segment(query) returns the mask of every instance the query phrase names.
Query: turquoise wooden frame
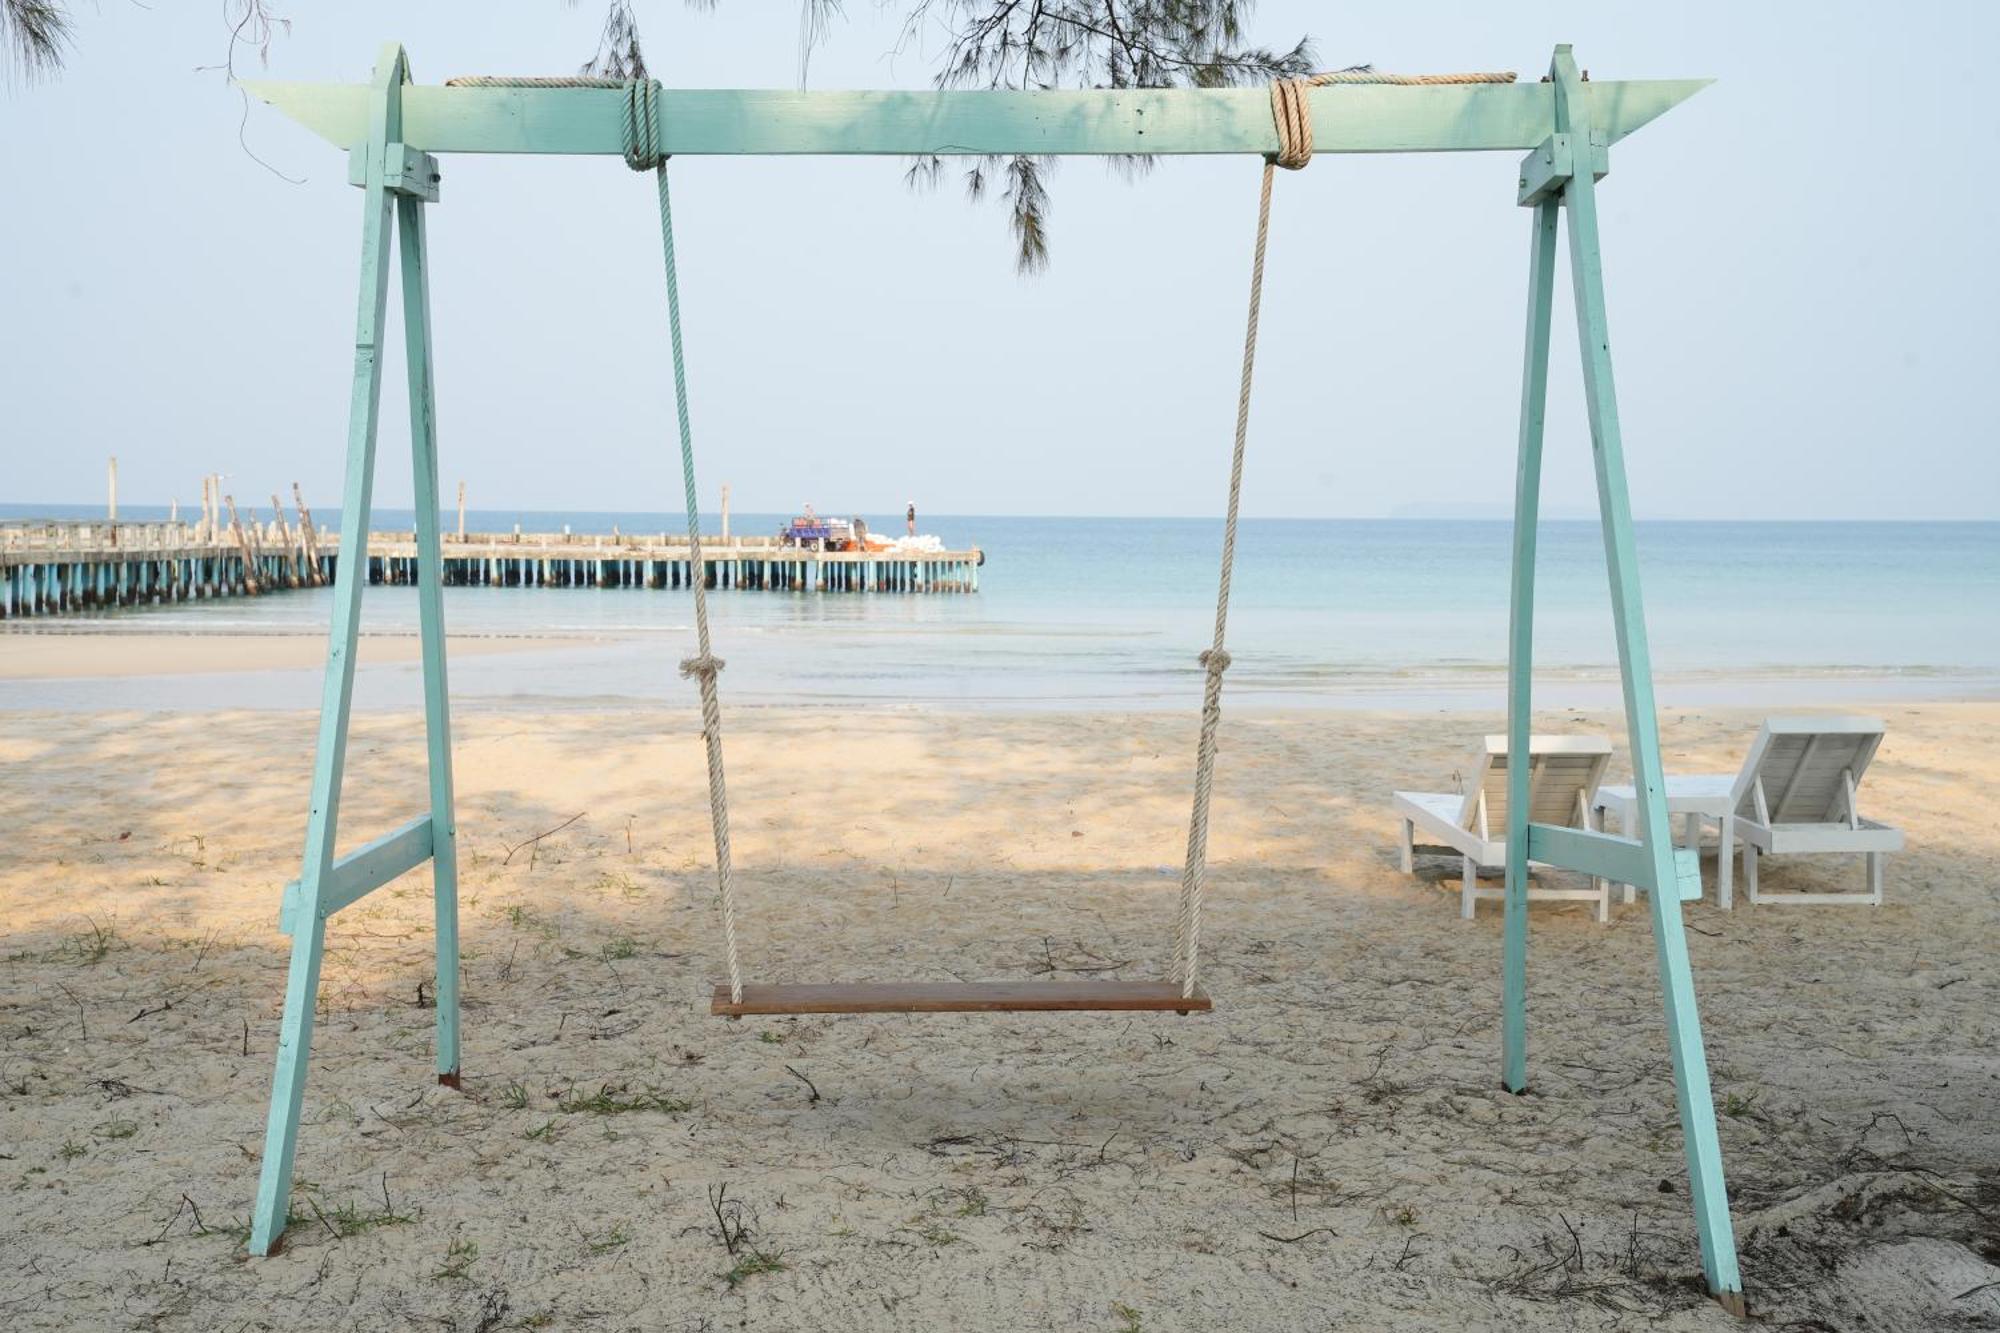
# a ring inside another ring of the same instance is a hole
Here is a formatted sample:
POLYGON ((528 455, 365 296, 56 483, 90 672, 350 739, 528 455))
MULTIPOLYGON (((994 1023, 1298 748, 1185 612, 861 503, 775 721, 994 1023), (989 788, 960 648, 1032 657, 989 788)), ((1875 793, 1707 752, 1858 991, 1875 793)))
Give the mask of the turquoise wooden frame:
MULTIPOLYGON (((1508 687, 1510 754, 1526 754, 1530 728, 1535 550, 1559 212, 1566 212, 1574 295, 1630 746, 1640 800, 1637 839, 1527 823, 1527 765, 1511 765, 1503 958, 1502 1083, 1526 1091, 1527 866, 1530 860, 1612 876, 1648 891, 1695 1216, 1707 1285, 1728 1308, 1742 1310, 1741 1285, 1681 909, 1693 866, 1672 848, 1607 328, 1596 197, 1612 145, 1704 87, 1707 80, 1585 82, 1567 46, 1557 46, 1548 79, 1532 84, 1435 86, 1333 85, 1310 93, 1317 153, 1524 150, 1516 202, 1533 210, 1514 537, 1508 687)), ((368 526, 382 369, 379 354, 388 289, 392 216, 400 255, 410 391, 431 812, 342 858, 334 853, 350 709, 363 561, 339 562, 303 869, 285 893, 282 918, 294 941, 250 1251, 271 1253, 284 1231, 327 917, 425 860, 433 865, 438 958, 436 1066, 440 1082, 457 1086, 459 1066, 455 836, 440 578, 435 412, 423 208, 437 199, 437 152, 620 154, 626 96, 616 88, 414 86, 401 46, 387 45, 368 86, 250 83, 247 88, 350 154, 350 180, 364 189, 361 277, 341 540, 343 553, 363 550, 368 526)), ((1267 92, 1258 89, 1043 92, 788 92, 662 90, 657 97, 660 142, 674 155, 883 154, 1274 154, 1278 146, 1267 92)))

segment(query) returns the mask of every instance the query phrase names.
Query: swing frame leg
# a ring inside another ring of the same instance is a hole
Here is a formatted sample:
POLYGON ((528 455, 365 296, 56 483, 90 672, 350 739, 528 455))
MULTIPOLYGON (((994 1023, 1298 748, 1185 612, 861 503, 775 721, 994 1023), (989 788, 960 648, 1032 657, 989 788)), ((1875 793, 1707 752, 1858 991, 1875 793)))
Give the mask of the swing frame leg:
POLYGON ((360 277, 340 545, 301 878, 288 887, 281 920, 293 937, 262 1160, 247 1249, 256 1256, 278 1250, 286 1227, 328 916, 427 859, 433 862, 437 934, 437 1067, 440 1081, 457 1087, 459 1066, 456 861, 442 616, 434 401, 422 205, 436 197, 435 163, 401 145, 401 87, 411 78, 401 48, 390 43, 376 65, 368 142, 355 149, 364 195, 360 277), (392 213, 399 223, 411 408, 431 813, 342 859, 335 856, 350 717, 361 597, 366 584, 367 548, 382 377, 381 352, 387 308, 392 213))
POLYGON ((418 595, 433 847, 432 860, 436 948, 435 1067, 439 1084, 460 1088, 458 889, 454 792, 444 618, 436 418, 424 200, 405 193, 396 200, 411 428, 413 483, 419 584, 418 595))
POLYGON ((1553 297, 1558 202, 1552 199, 1536 205, 1531 241, 1530 278, 1519 432, 1510 609, 1508 700, 1508 825, 1503 907, 1502 1018, 1503 1087, 1517 1094, 1526 1092, 1526 974, 1528 931, 1528 842, 1526 828, 1529 798, 1532 691, 1532 638, 1535 558, 1553 297))
POLYGON ((1557 204, 1566 212, 1571 274, 1613 615, 1639 816, 1635 833, 1646 850, 1649 901, 1693 1207, 1707 1286, 1720 1305, 1740 1317, 1745 1309, 1711 1090, 1680 903, 1671 824, 1667 811, 1654 695, 1610 351, 1595 189, 1607 161, 1603 136, 1593 133, 1588 96, 1568 45, 1558 46, 1552 65, 1557 134, 1523 164, 1520 202, 1535 207, 1516 503, 1508 694, 1510 747, 1506 919, 1503 955, 1503 1083, 1515 1092, 1525 1091, 1526 869, 1529 851, 1526 764, 1512 761, 1527 753, 1531 699, 1533 582, 1557 204))

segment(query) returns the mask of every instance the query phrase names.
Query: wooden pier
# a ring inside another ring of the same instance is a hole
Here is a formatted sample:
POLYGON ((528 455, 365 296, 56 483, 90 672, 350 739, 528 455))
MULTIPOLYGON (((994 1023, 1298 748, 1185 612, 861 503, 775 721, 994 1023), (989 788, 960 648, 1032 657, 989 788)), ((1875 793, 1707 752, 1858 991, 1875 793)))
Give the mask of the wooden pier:
MULTIPOLYGON (((57 521, 0 523, 0 619, 243 595, 331 583, 340 558, 338 533, 317 531, 305 513, 296 528, 281 518, 269 523, 57 521)), ((442 539, 445 586, 690 589, 697 572, 690 545, 671 534, 516 533, 447 535, 442 539)), ((700 573, 709 589, 767 590, 800 593, 976 593, 982 551, 825 551, 781 544, 776 536, 704 539, 700 573)), ((415 584, 418 568, 414 532, 376 531, 368 543, 368 581, 375 584, 415 584)))

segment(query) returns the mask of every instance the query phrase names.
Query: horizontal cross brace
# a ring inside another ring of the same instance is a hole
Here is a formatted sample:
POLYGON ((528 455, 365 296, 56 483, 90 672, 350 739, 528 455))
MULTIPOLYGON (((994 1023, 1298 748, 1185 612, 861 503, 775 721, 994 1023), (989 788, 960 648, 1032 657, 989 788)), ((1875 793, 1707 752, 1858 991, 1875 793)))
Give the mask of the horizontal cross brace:
MULTIPOLYGON (((662 148, 674 155, 1103 155, 1274 154, 1278 147, 1268 90, 1256 88, 1084 91, 800 92, 753 90, 662 90, 656 99, 662 148)), ((1519 83, 1460 85, 1333 85, 1312 90, 1313 144, 1317 153, 1526 150, 1544 143, 1556 130, 1553 84, 1519 83)), ((400 89, 402 143, 428 152, 622 154, 626 94, 618 88, 508 88, 407 85, 400 89)), ((342 149, 368 138, 370 87, 357 85, 245 81, 246 89, 342 149)), ((1705 87, 1709 79, 1600 82, 1585 85, 1591 123, 1609 144, 1633 132, 1705 87)))
MULTIPOLYGON (((1652 857, 1643 844, 1634 839, 1588 830, 1532 823, 1528 824, 1528 856, 1530 860, 1650 890, 1654 879, 1652 857)), ((1702 894, 1698 855, 1694 849, 1673 849, 1677 895, 1684 901, 1699 900, 1702 894)))
MULTIPOLYGON (((336 860, 321 887, 319 916, 328 917, 431 858, 434 846, 433 818, 426 814, 336 860)), ((303 886, 298 880, 286 884, 280 914, 280 930, 288 935, 296 932, 303 903, 303 886)))
POLYGON ((1703 891, 1700 873, 1700 854, 1698 848, 1675 848, 1673 852, 1679 896, 1682 901, 1700 901, 1703 891))

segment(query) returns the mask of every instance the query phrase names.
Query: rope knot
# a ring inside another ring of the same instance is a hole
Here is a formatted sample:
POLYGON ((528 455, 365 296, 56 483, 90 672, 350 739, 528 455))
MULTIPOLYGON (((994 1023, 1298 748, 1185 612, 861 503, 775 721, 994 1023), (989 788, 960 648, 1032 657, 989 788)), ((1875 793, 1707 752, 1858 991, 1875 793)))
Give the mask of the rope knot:
POLYGON ((1229 668, 1232 662, 1231 654, 1221 649, 1210 649, 1200 652, 1198 660, 1209 675, 1218 677, 1229 668))
POLYGON ((1512 84, 1517 76, 1512 72, 1481 72, 1411 75, 1383 73, 1365 65, 1350 69, 1312 74, 1301 78, 1276 80, 1271 85, 1272 106, 1279 147, 1270 160, 1278 166, 1294 170, 1305 167, 1312 158, 1313 142, 1310 89, 1332 85, 1442 86, 1485 84, 1512 84))
POLYGON ((660 166, 668 156, 660 149, 656 97, 659 86, 654 80, 634 78, 626 82, 626 103, 624 125, 624 161, 633 171, 650 171, 660 166))
POLYGON ((683 659, 679 665, 679 672, 683 678, 711 680, 726 666, 725 660, 710 654, 705 654, 683 659))
POLYGON ((1271 84, 1272 111, 1278 138, 1278 150, 1272 159, 1276 165, 1292 170, 1302 169, 1310 162, 1313 151, 1313 137, 1310 92, 1313 82, 1307 79, 1280 79, 1271 84))

